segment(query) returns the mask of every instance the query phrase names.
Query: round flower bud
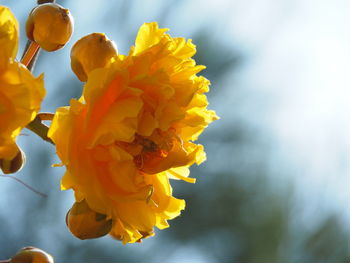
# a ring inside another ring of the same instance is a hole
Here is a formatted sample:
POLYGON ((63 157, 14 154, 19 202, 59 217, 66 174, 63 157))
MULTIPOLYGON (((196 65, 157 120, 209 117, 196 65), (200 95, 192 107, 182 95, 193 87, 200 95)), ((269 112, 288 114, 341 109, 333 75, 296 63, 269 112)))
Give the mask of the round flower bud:
POLYGON ((69 229, 73 235, 82 240, 87 239, 91 239, 101 237, 109 233, 112 227, 112 220, 106 218, 106 215, 101 214, 94 211, 90 209, 85 200, 79 202, 75 202, 71 209, 68 212, 66 218, 66 223, 69 229))
POLYGON ((51 255, 40 249, 32 247, 25 247, 20 250, 15 256, 10 259, 10 263, 54 263, 54 261, 51 255))
POLYGON ((25 163, 25 159, 26 160, 24 152, 20 149, 19 148, 17 155, 11 160, 4 159, 0 159, 0 167, 3 173, 6 174, 10 174, 15 173, 21 170, 25 163))
POLYGON ((73 18, 68 10, 57 4, 53 3, 47 3, 39 5, 32 10, 27 20, 26 25, 26 32, 28 39, 36 42, 42 48, 47 51, 53 51, 57 50, 61 48, 67 43, 71 36, 73 31, 73 18))
POLYGON ((117 48, 114 42, 110 40, 102 33, 93 33, 86 36, 77 41, 72 48, 71 53, 71 67, 74 73, 76 74, 80 81, 85 82, 87 81, 87 76, 89 72, 95 69, 104 67, 110 63, 112 57, 118 54, 117 48))

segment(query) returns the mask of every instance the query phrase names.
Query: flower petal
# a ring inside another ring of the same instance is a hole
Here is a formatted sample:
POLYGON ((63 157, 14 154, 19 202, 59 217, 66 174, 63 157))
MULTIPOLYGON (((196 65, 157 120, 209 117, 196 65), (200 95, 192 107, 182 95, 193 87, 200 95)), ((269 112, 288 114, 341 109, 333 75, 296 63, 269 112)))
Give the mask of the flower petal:
POLYGON ((18 49, 18 39, 19 29, 18 23, 15 17, 12 13, 9 8, 0 5, 0 47, 1 45, 0 54, 0 68, 4 68, 7 64, 9 59, 13 60, 16 56, 18 49))
POLYGON ((34 119, 40 108, 40 104, 45 94, 45 90, 43 86, 43 77, 42 75, 36 78, 22 64, 15 62, 8 63, 6 68, 0 70, 0 117, 1 121, 0 130, 0 159, 12 159, 16 155, 15 146, 15 141, 20 132, 28 123, 34 119))

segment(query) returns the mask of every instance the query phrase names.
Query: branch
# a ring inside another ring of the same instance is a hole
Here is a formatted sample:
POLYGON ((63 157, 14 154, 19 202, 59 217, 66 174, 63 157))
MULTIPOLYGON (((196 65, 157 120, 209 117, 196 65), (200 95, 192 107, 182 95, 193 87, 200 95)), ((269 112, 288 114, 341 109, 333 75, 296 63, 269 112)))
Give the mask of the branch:
POLYGON ((54 3, 57 1, 55 0, 37 0, 37 4, 40 5, 38 4, 50 3, 54 3))
MULTIPOLYGON (((47 195, 43 193, 42 193, 30 186, 29 185, 18 178, 14 176, 0 174, 0 177, 11 178, 22 184, 30 190, 39 195, 42 197, 47 198, 47 195)), ((2 263, 2 261, 0 261, 0 263, 2 263)), ((6 260, 5 262, 7 262, 6 260)))
POLYGON ((28 40, 27 44, 25 48, 24 54, 21 59, 21 63, 27 67, 28 69, 28 70, 32 71, 34 67, 38 54, 40 47, 38 44, 32 41, 28 40))
POLYGON ((26 128, 30 130, 36 134, 44 140, 54 145, 54 143, 47 135, 49 129, 50 128, 41 122, 43 120, 39 117, 41 116, 40 113, 39 113, 32 122, 29 123, 26 127, 26 128))

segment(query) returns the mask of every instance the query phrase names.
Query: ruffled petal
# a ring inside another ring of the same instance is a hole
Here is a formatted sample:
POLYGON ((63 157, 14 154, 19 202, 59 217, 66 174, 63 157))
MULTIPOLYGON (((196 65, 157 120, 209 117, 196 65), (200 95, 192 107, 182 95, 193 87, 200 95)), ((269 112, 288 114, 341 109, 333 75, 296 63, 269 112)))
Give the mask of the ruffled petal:
POLYGON ((158 43, 163 36, 165 32, 169 30, 167 29, 159 29, 158 24, 154 22, 150 23, 144 23, 140 28, 136 38, 135 45, 134 54, 136 55, 141 52, 149 48, 158 43))
POLYGON ((70 107, 58 109, 50 130, 49 135, 56 144, 58 154, 68 170, 62 180, 62 189, 73 189, 77 200, 84 200, 93 211, 104 214, 114 222, 110 233, 113 237, 125 243, 139 242, 143 239, 154 235, 154 226, 163 229, 169 226, 168 221, 178 216, 185 207, 185 201, 173 196, 170 179, 178 179, 193 183, 195 179, 189 177, 189 167, 193 164, 201 164, 206 158, 203 146, 194 142, 206 127, 217 118, 216 113, 207 109, 208 102, 204 93, 208 91, 209 81, 196 74, 206 67, 196 64, 192 57, 197 50, 191 41, 180 38, 173 38, 165 33, 168 29, 159 29, 157 23, 146 23, 141 27, 136 39, 135 46, 131 48, 128 56, 118 55, 109 65, 90 71, 82 96, 79 101, 72 100, 70 107))
POLYGON ((0 70, 0 117, 1 121, 0 130, 0 159, 11 159, 16 155, 15 146, 16 137, 18 136, 20 132, 28 123, 34 119, 38 111, 39 111, 41 102, 45 94, 45 90, 43 84, 43 77, 42 75, 36 78, 21 64, 16 62, 10 62, 5 69, 0 70))
POLYGON ((5 68, 8 63, 9 59, 13 60, 16 56, 18 49, 18 36, 19 28, 18 23, 15 17, 8 7, 0 6, 0 48, 1 46, 0 53, 0 68, 5 68))

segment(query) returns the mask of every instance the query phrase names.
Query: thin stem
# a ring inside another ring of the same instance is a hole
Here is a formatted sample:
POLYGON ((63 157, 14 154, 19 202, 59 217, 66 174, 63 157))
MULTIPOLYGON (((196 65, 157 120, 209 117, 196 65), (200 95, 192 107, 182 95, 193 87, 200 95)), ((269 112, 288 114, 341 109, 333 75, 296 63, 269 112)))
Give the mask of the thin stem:
POLYGON ((55 0, 37 0, 37 4, 40 5, 38 4, 50 3, 54 3, 57 1, 55 0))
POLYGON ((54 143, 47 135, 49 128, 49 127, 42 123, 40 117, 38 116, 36 116, 34 120, 27 125, 26 128, 30 130, 36 134, 44 140, 54 145, 54 143))
POLYGON ((30 68, 29 67, 30 63, 37 53, 40 47, 36 42, 30 42, 30 43, 27 49, 26 49, 24 54, 21 60, 21 63, 25 65, 30 70, 32 69, 30 68))
POLYGON ((8 263, 12 260, 10 259, 6 260, 0 260, 0 263, 8 263))
MULTIPOLYGON (((0 177, 11 178, 22 184, 30 190, 39 195, 45 198, 47 197, 47 195, 43 193, 40 192, 27 184, 18 178, 14 176, 0 174, 0 177)), ((1 260, 0 262, 1 263, 1 260)))

